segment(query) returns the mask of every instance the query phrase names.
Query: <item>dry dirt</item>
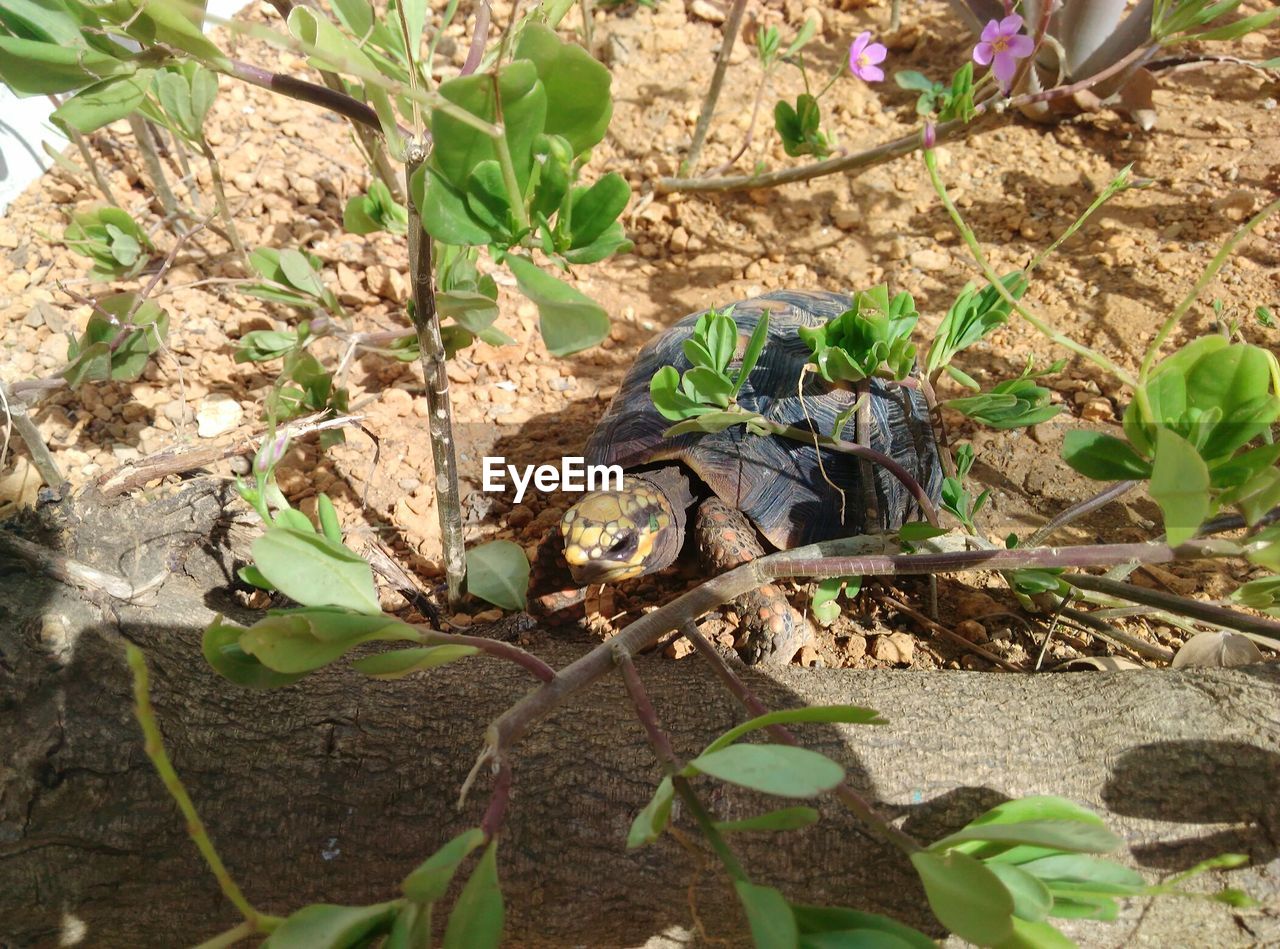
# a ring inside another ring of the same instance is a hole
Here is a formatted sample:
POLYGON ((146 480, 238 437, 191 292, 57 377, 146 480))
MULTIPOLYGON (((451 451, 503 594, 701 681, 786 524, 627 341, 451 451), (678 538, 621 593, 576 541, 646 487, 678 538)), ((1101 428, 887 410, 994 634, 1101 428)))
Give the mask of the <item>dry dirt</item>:
MULTIPOLYGON (((563 360, 549 357, 538 338, 534 308, 504 285, 501 327, 519 342, 502 350, 480 343, 450 364, 469 542, 513 538, 530 552, 567 505, 565 496, 532 496, 522 505, 479 491, 484 454, 523 466, 578 453, 639 346, 657 330, 692 311, 783 287, 849 290, 884 282, 912 292, 930 330, 975 270, 913 156, 851 176, 839 175, 772 190, 712 197, 648 194, 655 177, 674 172, 688 143, 720 40, 704 1, 595 13, 594 48, 614 68, 615 119, 591 170, 619 169, 637 189, 625 219, 636 253, 575 271, 573 283, 607 307, 615 323, 602 347, 563 360)), ((1016 120, 938 150, 943 175, 998 271, 1021 265, 1066 227, 1126 163, 1151 186, 1121 194, 1043 266, 1028 298, 1036 310, 1064 331, 1128 367, 1236 225, 1280 189, 1280 123, 1274 74, 1220 64, 1165 77, 1156 96, 1160 123, 1147 133, 1108 112, 1048 127, 1016 120)), ((97 384, 48 396, 33 415, 74 487, 164 448, 203 444, 195 419, 212 398, 240 419, 224 441, 261 431, 261 407, 276 366, 233 363, 236 340, 250 330, 295 325, 300 314, 238 293, 239 264, 222 240, 205 232, 183 249, 155 295, 173 316, 168 349, 134 384, 97 384)), ((250 246, 300 247, 318 255, 357 332, 403 327, 406 253, 394 237, 359 238, 342 232, 342 207, 368 180, 346 125, 307 106, 223 78, 208 137, 223 163, 240 231, 250 246)), ((440 556, 420 369, 368 352, 355 357, 343 382, 382 450, 375 466, 370 439, 353 430, 344 445, 321 454, 313 440, 294 446, 280 472, 285 491, 310 512, 317 491, 332 495, 356 544, 376 533, 429 585, 440 582, 440 556)), ((56 239, 70 213, 96 201, 88 184, 55 171, 31 187, 0 224, 0 370, 7 381, 55 374, 66 359, 64 332, 82 329, 90 310, 69 295, 107 292, 56 239)), ((980 430, 952 415, 952 437, 973 442, 977 475, 993 492, 982 525, 992 538, 1030 530, 1092 490, 1057 459, 1063 431, 1072 426, 1115 427, 1126 398, 1118 384, 1075 359, 1051 382, 1067 411, 1028 434, 980 430)), ((865 595, 802 661, 832 665, 993 668, 987 660, 949 644, 865 595)), ((1258 344, 1276 347, 1278 335, 1251 318, 1257 305, 1280 309, 1280 220, 1272 219, 1242 246, 1187 318, 1186 335, 1210 330, 1216 298, 1258 344)), ((847 75, 822 99, 827 129, 851 152, 905 133, 912 128, 914 96, 888 82, 871 87, 847 75)), ((941 619, 1017 665, 1037 651, 1026 620, 997 614, 1015 608, 995 581, 941 581, 941 619)), ((845 67, 849 39, 864 29, 884 33, 888 6, 847 10, 770 0, 756 16, 790 34, 815 13, 823 23, 807 59, 816 84, 845 67)), ((971 42, 943 3, 909 6, 887 66, 942 78, 964 61, 971 42)), ((700 168, 724 162, 742 139, 760 74, 751 49, 739 44, 700 168)), ((146 221, 162 253, 171 246, 123 124, 93 136, 102 166, 131 211, 146 221)), ((984 385, 1016 374, 1032 354, 1042 363, 1061 355, 1027 326, 1013 324, 967 355, 961 365, 984 385)), ((698 579, 691 564, 622 589, 595 608, 595 626, 617 624, 698 579)), ((1159 513, 1148 500, 1135 496, 1073 526, 1072 540, 1148 539, 1159 513)), ((1246 574, 1224 570, 1139 573, 1137 581, 1220 596, 1246 574)), ((301 60, 234 35, 225 42, 238 58, 305 75, 301 60)), ((739 169, 790 164, 764 121, 739 169)), ((1050 661, 1111 649, 1071 632, 1050 647, 1050 661)), ((1257 61, 1280 55, 1275 31, 1234 46, 1232 54, 1257 61)), ((796 69, 781 67, 772 90, 792 98, 802 89, 796 69)), ((463 625, 497 614, 472 601, 451 619, 463 625)), ((1181 635, 1137 621, 1128 628, 1175 646, 1181 635)), ((450 29, 450 70, 462 62, 467 38, 450 29)), ((331 338, 315 350, 334 367, 344 344, 331 338)), ((911 582, 893 595, 922 605, 927 589, 911 582)), ((211 200, 208 169, 197 161, 198 190, 207 209, 211 200)), ((733 615, 711 620, 710 632, 731 638, 733 615)), ((274 12, 264 3, 249 18, 274 23, 274 12)))

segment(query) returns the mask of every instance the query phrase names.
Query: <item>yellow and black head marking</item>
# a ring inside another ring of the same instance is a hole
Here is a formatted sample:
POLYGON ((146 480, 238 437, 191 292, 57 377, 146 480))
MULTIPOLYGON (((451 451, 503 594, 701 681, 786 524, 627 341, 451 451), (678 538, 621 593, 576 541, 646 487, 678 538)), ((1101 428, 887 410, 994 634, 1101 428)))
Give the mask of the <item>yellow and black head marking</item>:
POLYGON ((673 561, 680 545, 682 525, 675 526, 670 502, 653 483, 645 479, 627 476, 621 490, 596 492, 588 495, 567 511, 561 520, 560 529, 564 539, 565 558, 576 581, 580 583, 611 582, 636 577, 661 568, 673 561))

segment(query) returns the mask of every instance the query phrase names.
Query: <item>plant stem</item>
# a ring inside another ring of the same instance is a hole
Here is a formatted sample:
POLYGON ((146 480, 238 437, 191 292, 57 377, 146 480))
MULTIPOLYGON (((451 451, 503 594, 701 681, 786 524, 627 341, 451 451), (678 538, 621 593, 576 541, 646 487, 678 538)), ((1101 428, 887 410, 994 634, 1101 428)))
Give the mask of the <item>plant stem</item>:
POLYGON ((681 175, 691 174, 696 167, 721 90, 733 48, 736 42, 746 7, 746 0, 735 0, 723 28, 722 40, 711 81, 703 101, 687 155, 680 165, 681 175))
POLYGON ((195 946, 194 949, 227 949, 257 933, 256 927, 246 919, 236 926, 195 946))
POLYGON ((935 155, 932 148, 923 151, 924 162, 934 188, 942 203, 989 283, 1005 301, 1029 323, 1053 342, 1104 369, 1121 381, 1136 389, 1139 384, 1134 376, 1104 355, 1064 335, 1051 325, 1034 314, 1013 297, 987 260, 978 241, 951 200, 946 188, 937 170, 935 155))
MULTIPOLYGON (((774 187, 784 184, 810 180, 830 174, 860 170, 887 162, 920 149, 923 143, 921 131, 915 131, 862 152, 759 175, 747 175, 719 178, 659 178, 654 185, 654 191, 659 194, 675 192, 724 192, 774 187)), ((1152 52, 1155 47, 1147 46, 1136 50, 1092 77, 1070 85, 1018 96, 1008 100, 997 97, 978 104, 975 108, 974 120, 967 123, 958 119, 935 125, 936 143, 965 138, 982 128, 984 123, 978 120, 992 117, 1008 110, 1039 102, 1072 96, 1093 86, 1130 67, 1152 52)), ((681 173, 688 174, 682 166, 681 173)))
MULTIPOLYGON (((457 463, 454 447, 448 377, 446 371, 446 356, 440 333, 434 287, 431 237, 424 231, 418 207, 410 200, 408 227, 409 256, 414 305, 411 314, 418 338, 428 406, 428 419, 435 476, 436 502, 441 531, 446 573, 448 602, 452 607, 460 600, 462 583, 466 572, 457 463)), ((427 150, 423 142, 409 142, 405 173, 406 192, 411 190, 412 177, 426 160, 427 150)))
POLYGON ((1026 542, 1026 546, 1033 547, 1042 545, 1061 528, 1119 498, 1140 482, 1131 480, 1113 483, 1095 495, 1065 509, 1033 533, 1026 542))
POLYGON ((251 905, 227 870, 210 839, 189 795, 173 767, 165 749, 149 694, 149 676, 144 655, 137 646, 129 643, 126 647, 127 662, 132 671, 135 702, 135 715, 144 735, 144 749, 163 783, 185 818, 188 833, 217 881, 224 895, 258 932, 268 932, 283 920, 261 913, 251 905))
POLYGON ((662 729, 655 710, 640 679, 631 656, 623 650, 614 650, 614 659, 620 671, 638 718, 645 730, 647 738, 660 764, 668 775, 674 776, 683 766, 675 753, 668 736, 662 729))
MULTIPOLYGON (((51 488, 56 488, 62 485, 65 480, 41 433, 29 416, 26 403, 16 394, 12 402, 9 397, 10 388, 0 379, 0 413, 10 420, 19 437, 26 446, 33 466, 46 485, 51 488)), ((5 453, 0 451, 0 467, 4 463, 5 453)), ((6 450, 8 445, 8 433, 6 432, 4 443, 6 450)))
POLYGON ((243 244, 238 233, 226 194, 220 164, 206 140, 202 137, 199 141, 201 151, 209 166, 215 195, 215 201, 220 215, 225 222, 227 234, 234 250, 239 257, 247 275, 253 272, 246 249, 243 244))
POLYGON ((94 181, 108 203, 116 207, 120 207, 119 203, 113 192, 96 159, 93 155, 84 136, 74 129, 68 127, 66 130, 70 138, 83 158, 94 181))
POLYGON ((425 627, 417 627, 423 634, 422 641, 423 645, 457 645, 470 646, 491 657, 505 660, 521 667, 543 682, 550 682, 556 675, 555 669, 536 656, 510 643, 478 636, 444 633, 425 627))
MULTIPOLYGON (((719 178, 660 178, 654 184, 654 191, 659 194, 675 192, 725 192, 774 187, 784 184, 809 180, 831 174, 868 168, 914 152, 922 146, 922 136, 918 130, 862 152, 757 175, 742 175, 719 178)), ((958 119, 935 126, 937 142, 970 134, 980 126, 975 122, 967 125, 958 119)))
POLYGON ((1259 225, 1280 208, 1280 199, 1275 199, 1261 211, 1235 231, 1223 245, 1192 288, 1161 327, 1144 355, 1138 377, 1140 382, 1145 382, 1149 377, 1161 348, 1179 322, 1202 292, 1215 277, 1240 242, 1259 225))
POLYGON ((1097 576, 1071 573, 1063 575, 1062 579, 1073 586, 1128 601, 1187 616, 1219 626, 1251 633, 1280 641, 1280 621, 1251 616, 1214 604, 1161 591, 1139 587, 1097 576))
MULTIPOLYGON (((701 633, 691 620, 681 625, 681 632, 695 647, 703 659, 708 662, 721 681, 754 718, 768 714, 769 710, 722 658, 711 643, 701 633)), ((877 813, 871 803, 845 782, 841 782, 832 792, 870 831, 908 855, 921 849, 920 845, 914 838, 895 827, 877 813)), ((789 729, 782 725, 769 725, 766 732, 778 742, 796 747, 802 746, 789 729)))
POLYGON ((529 228, 529 222, 524 195, 519 186, 509 145, 503 126, 502 102, 498 76, 496 72, 491 75, 495 112, 496 126, 503 131, 492 140, 507 193, 510 207, 518 231, 523 232, 529 228))
POLYGON ((128 122, 150 176, 157 195, 167 216, 173 219, 179 218, 179 209, 176 198, 171 189, 156 151, 147 121, 135 111, 128 116, 128 122))
POLYGON ((498 764, 489 803, 479 827, 484 833, 487 840, 492 840, 500 828, 510 803, 512 775, 509 763, 502 759, 498 764))

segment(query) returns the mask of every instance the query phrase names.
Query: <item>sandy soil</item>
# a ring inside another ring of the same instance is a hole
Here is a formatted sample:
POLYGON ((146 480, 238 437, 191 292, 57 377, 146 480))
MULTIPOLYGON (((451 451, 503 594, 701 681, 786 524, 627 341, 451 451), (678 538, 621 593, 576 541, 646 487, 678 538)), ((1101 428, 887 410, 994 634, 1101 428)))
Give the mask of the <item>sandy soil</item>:
MULTIPOLYGON (((719 42, 719 27, 670 0, 657 7, 595 13, 594 47, 614 68, 616 118, 592 168, 621 170, 638 191, 625 217, 636 253, 576 271, 573 283, 606 306, 615 320, 610 339, 597 349, 565 359, 549 358, 537 337, 534 307, 504 286, 502 327, 519 342, 502 350, 480 343, 450 364, 469 542, 510 537, 532 551, 566 506, 565 496, 532 496, 519 505, 479 491, 484 454, 531 465, 578 453, 639 346, 654 332, 691 311, 783 287, 847 290, 883 283, 912 292, 930 329, 975 270, 926 181, 918 158, 772 190, 712 197, 646 195, 655 176, 673 173, 689 140, 719 42)), ((1149 133, 1105 112, 1045 128, 1020 120, 939 149, 943 174, 998 270, 1017 267, 1062 231, 1124 164, 1152 185, 1122 194, 1043 266, 1028 299, 1064 331, 1128 366, 1232 230, 1280 187, 1275 78, 1238 66, 1218 65, 1167 77, 1156 95, 1160 123, 1149 133)), ((261 430, 261 405, 276 366, 233 363, 236 340, 249 330, 295 325, 300 314, 238 293, 239 264, 221 240, 205 232, 183 249, 155 295, 173 316, 168 349, 134 384, 98 384, 52 394, 33 413, 56 458, 75 487, 161 449, 204 443, 195 420, 211 399, 231 403, 227 440, 261 430)), ((302 247, 320 256, 357 332, 401 327, 406 252, 391 236, 360 238, 342 232, 342 206, 366 184, 364 168, 345 125, 304 105, 223 79, 209 137, 223 164, 245 243, 302 247)), ((420 369, 366 353, 355 358, 344 381, 382 449, 377 464, 364 434, 322 454, 312 441, 294 446, 280 474, 283 487, 309 511, 317 491, 331 494, 354 538, 378 536, 430 585, 439 581, 440 559, 420 369)), ((90 310, 68 295, 106 292, 88 280, 88 264, 53 241, 71 212, 96 200, 85 184, 57 171, 32 186, 0 224, 0 370, 7 381, 53 374, 65 362, 65 332, 82 328, 90 310)), ((982 526, 995 538, 1033 528, 1092 490, 1057 459, 1062 433, 1072 426, 1114 427, 1127 398, 1115 382, 1075 359, 1051 382, 1067 411, 1027 434, 978 430, 955 415, 952 436, 972 442, 979 460, 974 472, 993 492, 982 526)), ((986 660, 948 644, 865 596, 801 661, 833 665, 992 668, 986 660)), ((1273 219, 1243 245, 1188 318, 1186 335, 1211 329, 1214 298, 1262 345, 1277 346, 1277 334, 1251 319, 1258 304, 1280 309, 1280 221, 1273 219)), ((845 74, 823 100, 828 129, 851 151, 903 134, 912 127, 914 96, 888 82, 871 88, 845 74)), ((1025 663, 1038 648, 997 583, 943 581, 942 618, 1012 663, 1025 663)), ((970 42, 943 3, 909 6, 888 67, 943 77, 964 61, 970 42)), ((883 34, 888 7, 841 10, 771 0, 758 16, 790 33, 816 12, 823 24, 808 56, 816 83, 844 67, 849 39, 866 28, 883 34)), ((760 76, 752 50, 740 44, 700 167, 717 166, 737 150, 760 76)), ((1030 354, 1043 363, 1059 355, 1029 327, 1013 324, 967 355, 962 366, 984 384, 1017 374, 1030 354)), ((151 224, 162 253, 172 245, 128 147, 128 130, 118 125, 94 136, 104 167, 131 210, 151 224)), ((695 567, 623 587, 595 609, 595 627, 607 629, 695 581, 695 567)), ((1075 541, 1149 538, 1157 509, 1135 496, 1073 527, 1075 541)), ((1246 574, 1224 570, 1139 573, 1137 581, 1220 596, 1246 574)), ((790 163, 763 122, 739 168, 790 163)), ((1072 632, 1049 649, 1052 661, 1111 649, 1072 632)), ((1234 54, 1256 60, 1280 55, 1275 31, 1235 46, 1234 54)), ((226 43, 241 59, 270 64, 274 55, 258 42, 232 36, 226 43)), ((772 88, 791 99, 802 89, 797 71, 782 66, 772 88)), ((497 614, 473 601, 452 619, 462 625, 497 614)), ((1129 628, 1176 646, 1179 637, 1136 621, 1129 628)), ((336 366, 343 344, 328 339, 316 351, 336 366)), ((922 604, 925 587, 906 583, 895 595, 922 604)), ((710 632, 731 639, 735 618, 711 620, 710 632)), ((451 69, 461 63, 467 43, 456 26, 451 69)), ((199 191, 210 206, 209 170, 197 162, 199 191)), ((305 64, 286 54, 280 69, 305 75, 305 64)), ((265 3, 249 16, 272 23, 265 3)))

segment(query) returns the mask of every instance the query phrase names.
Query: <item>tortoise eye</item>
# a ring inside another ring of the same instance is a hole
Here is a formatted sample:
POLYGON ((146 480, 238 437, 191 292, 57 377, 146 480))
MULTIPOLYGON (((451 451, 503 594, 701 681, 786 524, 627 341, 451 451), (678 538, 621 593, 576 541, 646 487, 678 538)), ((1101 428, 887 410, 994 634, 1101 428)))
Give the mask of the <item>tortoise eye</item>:
POLYGON ((624 552, 634 546, 635 536, 629 532, 620 535, 617 541, 608 548, 607 552, 611 554, 619 554, 624 552))

